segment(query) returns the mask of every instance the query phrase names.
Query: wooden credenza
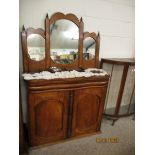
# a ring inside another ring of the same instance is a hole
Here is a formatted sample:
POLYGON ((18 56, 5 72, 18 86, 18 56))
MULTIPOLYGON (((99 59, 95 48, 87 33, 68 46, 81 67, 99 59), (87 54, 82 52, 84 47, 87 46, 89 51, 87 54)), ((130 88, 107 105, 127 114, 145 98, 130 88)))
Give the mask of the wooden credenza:
MULTIPOLYGON (((101 74, 96 75, 98 76, 84 77, 78 78, 74 75, 70 78, 63 78, 58 76, 57 79, 53 79, 53 75, 51 80, 44 80, 47 78, 42 78, 35 80, 31 78, 26 81, 28 101, 28 118, 29 141, 31 146, 35 146, 67 139, 73 137, 95 133, 100 131, 100 127, 104 105, 109 79, 109 75, 101 74)), ((100 33, 96 34, 95 32, 84 32, 84 25, 82 17, 80 19, 72 13, 64 14, 60 12, 56 12, 50 18, 47 13, 45 20, 45 25, 44 29, 40 28, 35 29, 31 27, 27 28, 23 26, 21 34, 23 62, 23 73, 39 73, 43 71, 48 71, 52 73, 75 70, 80 72, 92 68, 99 69, 99 59, 100 33), (76 32, 77 38, 76 40, 74 33, 71 34, 74 36, 64 35, 64 32, 76 32)))
POLYGON ((69 79, 47 80, 31 80, 27 81, 28 97, 29 124, 29 138, 31 146, 35 146, 47 143, 49 143, 77 136, 98 132, 100 130, 100 126, 102 117, 104 104, 105 100, 109 77, 108 75, 100 77, 78 78, 69 79))

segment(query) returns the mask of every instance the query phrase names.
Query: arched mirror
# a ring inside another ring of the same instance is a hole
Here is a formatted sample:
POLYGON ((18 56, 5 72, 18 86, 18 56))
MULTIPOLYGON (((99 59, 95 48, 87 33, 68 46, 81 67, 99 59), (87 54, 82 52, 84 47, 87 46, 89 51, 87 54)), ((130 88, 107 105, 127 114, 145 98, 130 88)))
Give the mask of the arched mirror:
POLYGON ((71 21, 65 19, 62 19, 58 20, 50 25, 50 55, 52 60, 57 63, 64 64, 70 64, 75 61, 78 57, 78 52, 79 34, 79 29, 76 24, 71 21))
POLYGON ((30 34, 27 38, 27 46, 28 54, 31 60, 40 61, 44 59, 45 57, 45 40, 41 35, 37 34, 30 34))
POLYGON ((95 52, 96 42, 93 38, 89 37, 88 37, 84 39, 83 46, 83 58, 86 60, 91 60, 95 58, 95 52))

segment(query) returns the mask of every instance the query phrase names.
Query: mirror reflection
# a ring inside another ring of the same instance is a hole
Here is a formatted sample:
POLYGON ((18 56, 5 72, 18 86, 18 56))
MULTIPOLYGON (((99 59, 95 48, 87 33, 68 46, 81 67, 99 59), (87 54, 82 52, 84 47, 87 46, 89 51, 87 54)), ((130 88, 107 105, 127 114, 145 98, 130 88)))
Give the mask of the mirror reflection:
POLYGON ((83 46, 83 56, 85 60, 91 60, 95 58, 95 49, 96 43, 94 39, 90 37, 88 37, 84 39, 83 46))
POLYGON ((70 21, 65 19, 60 19, 62 20, 57 20, 55 23, 50 26, 50 51, 51 59, 57 63, 68 64, 72 63, 73 61, 77 59, 78 55, 78 49, 79 33, 79 29, 76 24, 70 21))
POLYGON ((28 36, 27 39, 27 44, 28 52, 30 59, 37 61, 43 60, 45 57, 45 39, 40 35, 36 34, 32 34, 28 36))

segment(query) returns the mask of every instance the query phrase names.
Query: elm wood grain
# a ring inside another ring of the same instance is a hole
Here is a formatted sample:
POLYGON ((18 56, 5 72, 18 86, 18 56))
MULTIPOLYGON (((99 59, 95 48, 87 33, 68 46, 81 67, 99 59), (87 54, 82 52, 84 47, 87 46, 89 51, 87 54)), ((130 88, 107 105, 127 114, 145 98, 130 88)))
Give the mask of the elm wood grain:
POLYGON ((85 88, 91 88, 103 86, 108 85, 109 76, 106 78, 100 78, 102 77, 94 79, 93 77, 88 79, 89 78, 82 79, 84 80, 79 80, 75 79, 75 80, 72 79, 64 81, 63 80, 51 81, 53 80, 47 81, 48 80, 35 81, 37 80, 33 81, 34 80, 30 81, 27 81, 27 88, 30 94, 31 93, 36 93, 41 92, 45 91, 43 92, 48 92, 52 89, 53 90, 61 91, 72 90, 77 90, 82 88, 80 87, 85 88))
POLYGON ((96 45, 95 58, 95 67, 98 68, 99 68, 100 65, 99 62, 100 64, 99 60, 99 56, 100 42, 100 34, 99 31, 97 37, 96 41, 96 45))
POLYGON ((71 131, 72 123, 72 119, 73 111, 73 107, 74 99, 73 101, 74 92, 72 89, 69 93, 70 103, 69 101, 68 115, 68 125, 67 138, 70 138, 71 136, 71 135, 72 129, 71 131))
POLYGON ((33 94, 29 93, 29 127, 30 145, 32 145, 33 146, 46 143, 53 141, 56 141, 61 139, 65 139, 67 136, 67 126, 68 112, 69 96, 67 91, 63 92, 52 91, 47 93, 42 92, 42 93, 33 94))
POLYGON ((23 26, 21 34, 21 39, 22 49, 23 63, 23 72, 28 72, 28 65, 29 67, 28 60, 27 46, 27 39, 26 34, 25 27, 23 26))
POLYGON ((38 29, 30 28, 25 29, 23 25, 23 28, 21 38, 22 43, 23 59, 23 68, 24 72, 39 72, 43 70, 46 70, 46 65, 45 67, 46 61, 46 55, 45 58, 43 60, 39 61, 35 61, 31 59, 28 53, 27 43, 27 39, 29 35, 33 34, 37 34, 41 36, 45 39, 45 33, 43 29, 39 28, 38 29))
POLYGON ((84 34, 83 33, 84 29, 84 25, 82 17, 81 17, 80 21, 79 30, 79 62, 78 67, 83 68, 82 64, 83 60, 83 46, 84 34))
POLYGON ((100 37, 99 32, 97 36, 93 31, 92 33, 86 32, 84 32, 84 36, 83 40, 87 38, 88 37, 90 37, 94 39, 95 41, 95 58, 94 58, 91 60, 86 60, 83 58, 82 64, 82 68, 99 68, 99 53, 100 41, 100 37))
POLYGON ((46 51, 45 55, 46 65, 46 69, 50 68, 51 64, 50 51, 50 21, 47 13, 45 20, 45 53, 46 51))
POLYGON ((103 94, 106 94, 107 86, 106 84, 106 87, 90 88, 86 88, 78 90, 75 91, 74 99, 73 112, 72 131, 72 137, 88 133, 90 133, 98 131, 100 129, 100 125, 102 117, 103 110, 105 97, 103 94))
POLYGON ((27 82, 28 90, 29 102, 28 106, 29 112, 29 134, 30 142, 31 146, 34 146, 47 143, 54 142, 59 140, 64 139, 83 134, 91 133, 99 131, 102 117, 104 103, 108 82, 109 76, 103 76, 101 77, 95 77, 76 79, 39 80, 31 80, 27 82), (86 128, 83 133, 77 133, 74 127, 77 122, 81 125, 86 128), (76 111, 75 107, 76 104, 80 105, 80 110, 76 111), (80 111, 81 118, 75 118, 76 114, 80 111), (87 118, 84 118, 86 111, 88 115, 87 118), (64 104, 60 109, 60 102, 64 104), (78 84, 77 81, 82 81, 78 84), (49 89, 45 86, 49 86, 50 85, 49 89), (52 126, 54 123, 54 127, 52 126), (93 122, 90 121, 93 120, 93 122))
POLYGON ((57 81, 51 82, 53 81, 40 81, 40 84, 38 80, 38 84, 35 80, 35 83, 31 83, 32 81, 27 83, 28 87, 27 88, 29 92, 34 92, 32 93, 45 91, 47 92, 51 90, 51 89, 54 90, 64 91, 67 90, 72 90, 76 89, 77 90, 81 88, 81 87, 86 88, 90 87, 92 88, 102 86, 108 85, 108 81, 109 79, 107 76, 107 79, 101 79, 93 80, 95 81, 89 79, 89 81, 85 80, 84 80, 80 82, 77 81, 79 80, 71 81, 64 81, 64 82, 59 80, 57 81), (44 82, 44 86, 43 84, 44 82))

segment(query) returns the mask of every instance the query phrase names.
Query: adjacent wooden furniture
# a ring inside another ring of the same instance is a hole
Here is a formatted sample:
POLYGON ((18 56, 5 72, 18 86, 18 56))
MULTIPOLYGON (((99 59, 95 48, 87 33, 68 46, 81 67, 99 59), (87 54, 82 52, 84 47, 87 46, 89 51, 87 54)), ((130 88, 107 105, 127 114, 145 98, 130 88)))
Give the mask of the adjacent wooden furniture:
POLYGON ((107 59, 101 59, 101 62, 100 67, 107 71, 110 76, 111 76, 108 87, 106 99, 104 114, 107 118, 109 118, 113 120, 113 124, 119 117, 128 116, 132 114, 134 114, 134 109, 135 101, 134 97, 135 93, 135 70, 135 63, 134 59, 127 59, 111 58, 107 59))
MULTIPOLYGON (((29 134, 29 141, 31 146, 37 146, 37 145, 49 143, 68 138, 92 133, 100 131, 100 127, 105 99, 109 78, 108 74, 104 76, 100 76, 76 78, 44 80, 32 80, 26 81, 27 85, 28 98, 29 134)), ((38 72, 47 70, 51 67, 59 67, 66 70, 79 70, 87 68, 99 68, 99 46, 100 36, 95 34, 96 33, 83 32, 84 25, 82 19, 79 20, 75 15, 71 14, 64 15, 63 13, 56 13, 49 18, 47 14, 45 21, 45 30, 41 29, 25 28, 23 26, 22 37, 23 63, 24 73, 38 72), (88 40, 85 45, 86 53, 82 52, 84 47, 83 42, 88 37, 93 38, 94 42, 93 43, 88 40), (31 42, 34 37, 39 35, 43 38, 38 38, 33 42, 31 42), (86 54, 88 55, 88 60, 83 56, 86 54), (75 34, 75 35, 70 38, 70 34, 75 34), (69 30, 72 27, 76 28, 69 30), (37 45, 39 41, 40 45, 37 45)))

